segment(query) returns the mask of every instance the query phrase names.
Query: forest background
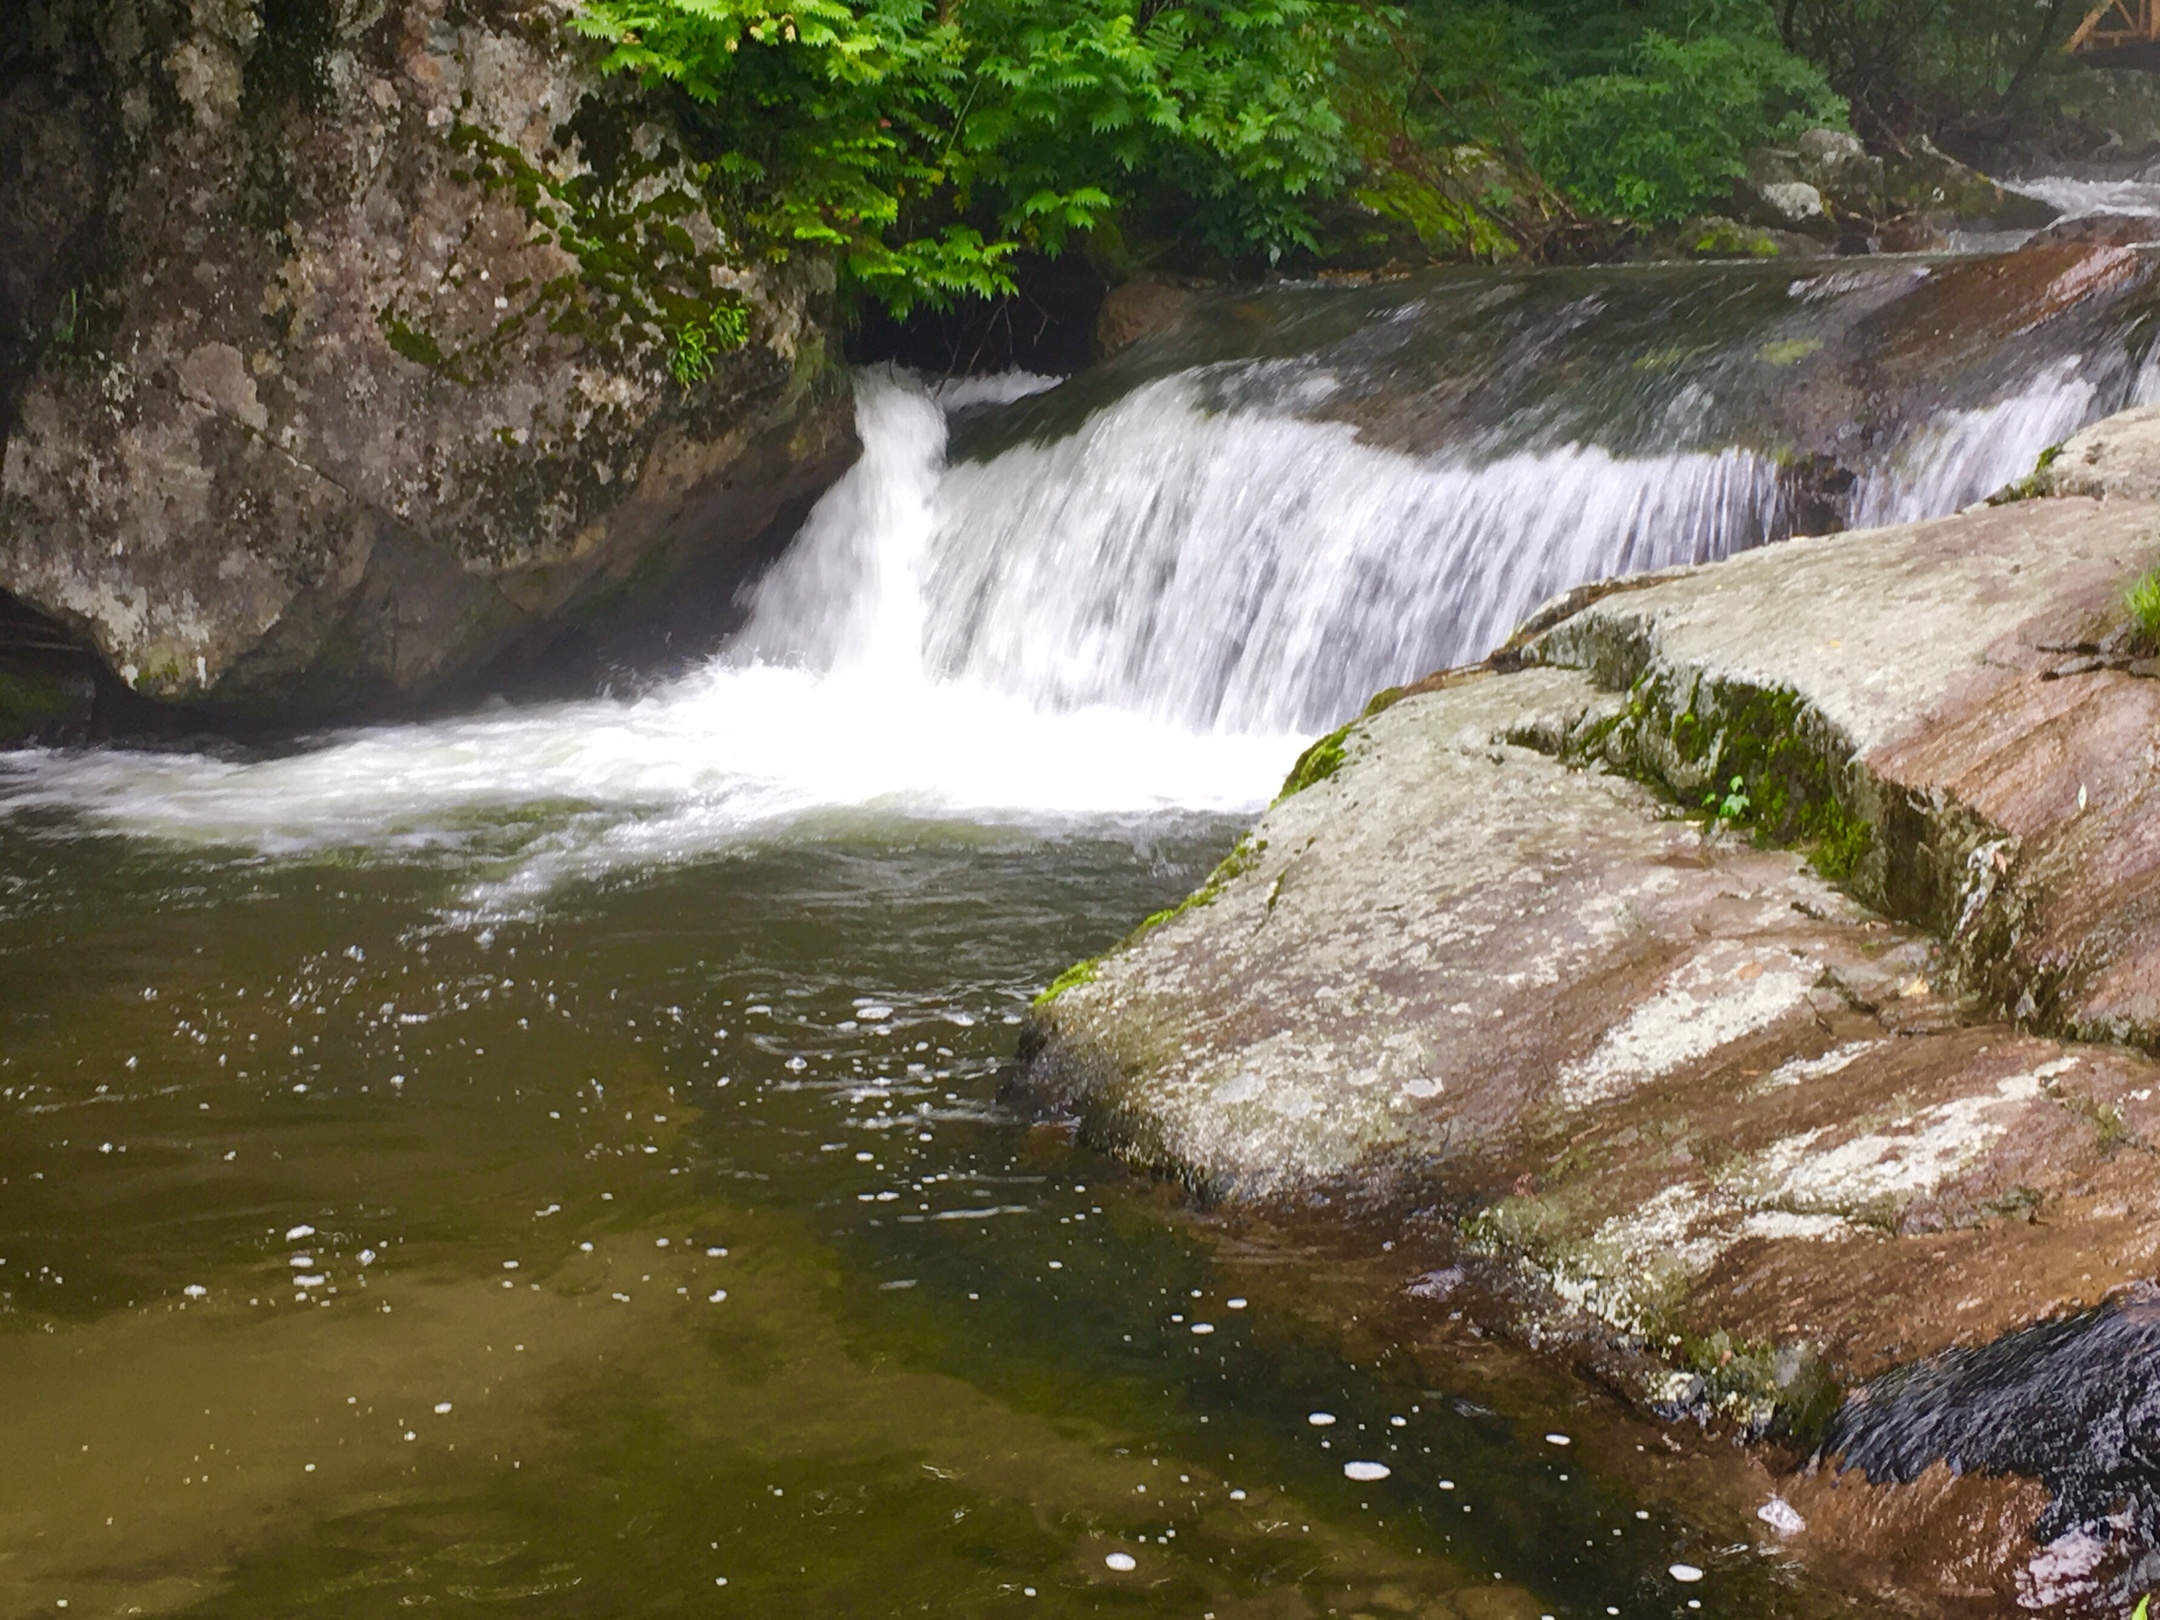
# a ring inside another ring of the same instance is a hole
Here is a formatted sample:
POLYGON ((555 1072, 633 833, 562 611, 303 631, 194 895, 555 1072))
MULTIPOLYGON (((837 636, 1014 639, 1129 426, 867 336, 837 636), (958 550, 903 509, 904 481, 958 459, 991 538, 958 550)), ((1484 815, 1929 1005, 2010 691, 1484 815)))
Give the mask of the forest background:
POLYGON ((1653 228, 1719 209, 1755 153, 1818 127, 1857 131, 1878 152, 1931 141, 1958 152, 2001 147, 2040 108, 2083 7, 2074 0, 1219 0, 584 0, 578 25, 608 46, 610 65, 669 87, 746 244, 775 259, 812 247, 834 255, 849 299, 894 313, 1010 294, 1016 264, 1080 252, 1121 274, 1142 263, 1240 274, 1326 253, 1362 223, 1413 235, 1432 257, 1546 257, 1587 228, 1653 228))

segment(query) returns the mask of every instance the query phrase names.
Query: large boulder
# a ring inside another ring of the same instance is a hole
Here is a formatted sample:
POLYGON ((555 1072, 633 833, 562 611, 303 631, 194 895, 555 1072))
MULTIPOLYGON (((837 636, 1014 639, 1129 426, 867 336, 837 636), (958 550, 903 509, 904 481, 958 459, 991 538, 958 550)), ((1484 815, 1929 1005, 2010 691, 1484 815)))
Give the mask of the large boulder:
POLYGON ((1306 753, 1277 802, 1196 896, 1046 992, 1027 1028, 1012 1090, 1135 1160, 1276 1216, 1347 1207, 1421 1257, 1399 1273, 1409 1299, 1590 1361, 1600 1379, 1667 1420, 1693 1416, 1792 1447, 1763 1540, 1904 1614, 2127 1613, 2160 1532, 2160 1491, 2122 1489, 2150 1427, 2151 1379, 2117 1351, 2149 1335, 2160 1216, 2144 1189, 2160 1121, 2159 665, 2122 647, 2125 587, 2160 556, 2160 501, 2111 498, 2026 500, 1921 525, 1783 543, 1717 565, 1589 588, 1543 612, 1494 660, 1393 693, 1306 753), (2074 1365, 2075 1403, 2029 1398, 2074 1365))
POLYGON ((813 262, 775 268, 746 254, 672 122, 626 80, 601 77, 555 1, 469 5, 433 0, 23 0, 0 27, 0 327, 0 590, 67 627, 139 695, 239 715, 299 719, 427 700, 515 655, 535 656, 573 623, 639 612, 694 567, 716 581, 751 566, 759 536, 833 478, 853 453, 845 386, 828 341, 829 273, 813 262))

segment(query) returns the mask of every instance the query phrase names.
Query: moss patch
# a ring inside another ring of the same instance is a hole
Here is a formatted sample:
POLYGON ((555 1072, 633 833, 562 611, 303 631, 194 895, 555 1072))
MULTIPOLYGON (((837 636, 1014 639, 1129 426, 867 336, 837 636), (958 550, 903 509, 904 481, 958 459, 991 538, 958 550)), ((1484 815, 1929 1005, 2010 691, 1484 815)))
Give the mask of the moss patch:
POLYGON ((1274 802, 1278 804, 1300 792, 1332 777, 1345 761, 1345 743, 1357 721, 1352 721, 1320 738, 1302 753, 1287 776, 1274 802))
POLYGON ((1091 982, 1098 976, 1102 962, 1112 953, 1132 948, 1149 933, 1189 911, 1211 904, 1233 880, 1254 867, 1267 848, 1266 841, 1246 834, 1198 889, 1176 904, 1147 916, 1127 937, 1102 956, 1084 960, 1068 968, 1034 999, 1034 1006, 1044 1007, 1068 991, 1091 982))
POLYGON ((2063 446, 2059 444, 2048 448, 2042 452, 2032 473, 2008 485, 1986 499, 1989 506, 2001 506, 2053 494, 2053 481, 2048 475, 2051 467, 2061 454, 2063 446))
POLYGON ((1797 693, 1785 688, 1706 689, 1701 682, 1690 683, 1685 704, 1676 713, 1668 695, 1647 675, 1637 682, 1625 712, 1585 733, 1582 748, 1600 752, 1646 783, 1691 803, 1708 787, 1707 812, 1721 821, 1748 829, 1763 843, 1806 849, 1815 868, 1833 882, 1848 882, 1874 847, 1874 827, 1842 801, 1836 772, 1822 749, 1808 738, 1812 714, 1797 693))

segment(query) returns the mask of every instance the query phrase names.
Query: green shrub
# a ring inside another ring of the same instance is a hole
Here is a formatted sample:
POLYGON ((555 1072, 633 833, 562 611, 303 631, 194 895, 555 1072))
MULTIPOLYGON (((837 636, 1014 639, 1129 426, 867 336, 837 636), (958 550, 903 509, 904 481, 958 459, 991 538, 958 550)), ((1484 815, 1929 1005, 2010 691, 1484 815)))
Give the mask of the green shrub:
POLYGON ((2125 597, 2125 605, 2129 613, 2133 635, 2141 648, 2148 652, 2160 651, 2160 564, 2144 573, 2130 588, 2125 597))
POLYGON ((1270 254, 1312 239, 1306 202, 1346 181, 1356 164, 1335 99, 1340 55, 1377 24, 1354 0, 967 0, 795 0, 583 0, 577 26, 611 45, 606 65, 679 87, 695 106, 690 122, 733 188, 745 234, 773 257, 812 245, 833 251, 852 285, 902 314, 915 304, 1011 292, 1010 257, 1024 248, 1057 255, 1077 236, 1109 230, 1136 199, 1175 204, 1188 232, 1270 254))
POLYGON ((1808 127, 1843 124, 1845 109, 1818 72, 1782 49, 1770 35, 1750 30, 1679 37, 1651 29, 1632 46, 1622 69, 1575 79, 1546 90, 1532 112, 1527 133, 1530 153, 1550 178, 1593 214, 1653 222, 1678 221, 1721 204, 1744 172, 1747 150, 1794 137, 1808 127))

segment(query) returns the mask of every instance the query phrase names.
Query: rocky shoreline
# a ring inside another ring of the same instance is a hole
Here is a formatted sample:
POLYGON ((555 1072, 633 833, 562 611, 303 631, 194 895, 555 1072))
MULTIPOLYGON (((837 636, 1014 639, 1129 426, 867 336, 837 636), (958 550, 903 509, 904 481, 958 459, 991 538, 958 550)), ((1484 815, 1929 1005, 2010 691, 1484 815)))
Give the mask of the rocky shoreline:
POLYGON ((1925 524, 1784 543, 1716 565, 1594 588, 1545 611, 1492 660, 1388 695, 1306 755, 1279 800, 1197 895, 1052 987, 1025 1031, 1014 1094, 1218 1201, 1274 1213, 1356 1207, 1422 1239, 1401 1288, 1430 1314, 1584 1354, 1646 1414, 1711 1424, 1780 1448, 1792 1469, 1763 1533, 1791 1555, 1918 1612, 2123 1613, 2148 1578, 2160 1502, 2148 1446, 2155 1401, 2149 1351, 2160 1214, 2149 1192, 2160 1127, 2160 682, 2129 636, 2123 592, 2160 554, 2149 410, 2081 433, 2009 502, 1925 524), (2077 1400, 2043 1397, 2076 1369, 2077 1400))

